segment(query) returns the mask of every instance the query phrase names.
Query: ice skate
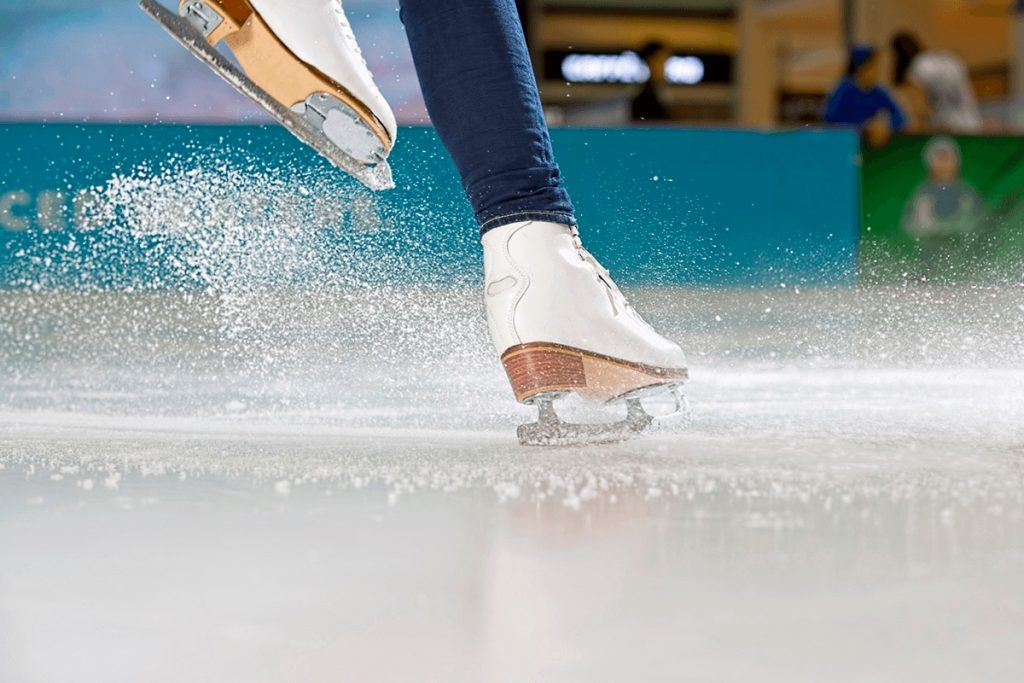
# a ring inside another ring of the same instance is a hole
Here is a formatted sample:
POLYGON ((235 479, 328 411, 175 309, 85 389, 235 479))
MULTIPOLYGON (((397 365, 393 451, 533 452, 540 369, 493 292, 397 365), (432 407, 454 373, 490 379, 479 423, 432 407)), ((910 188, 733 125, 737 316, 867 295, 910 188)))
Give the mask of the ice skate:
POLYGON ((237 89, 258 103, 292 132, 326 158, 374 190, 393 187, 387 158, 395 142, 397 129, 394 115, 373 81, 342 8, 341 0, 180 0, 179 17, 155 0, 141 0, 141 7, 181 43, 237 89), (214 47, 224 42, 242 67, 241 71, 214 47))
POLYGON ((518 401, 539 407, 539 421, 519 428, 519 439, 523 445, 564 445, 621 441, 647 431, 655 421, 640 401, 655 394, 669 394, 677 414, 685 407, 679 390, 687 378, 686 357, 679 346, 661 336, 631 307, 608 273, 582 246, 574 227, 531 220, 491 230, 484 235, 486 291, 485 297, 490 333, 518 401), (553 402, 568 394, 577 394, 596 403, 625 403, 626 418, 610 424, 568 424, 559 418, 553 402))

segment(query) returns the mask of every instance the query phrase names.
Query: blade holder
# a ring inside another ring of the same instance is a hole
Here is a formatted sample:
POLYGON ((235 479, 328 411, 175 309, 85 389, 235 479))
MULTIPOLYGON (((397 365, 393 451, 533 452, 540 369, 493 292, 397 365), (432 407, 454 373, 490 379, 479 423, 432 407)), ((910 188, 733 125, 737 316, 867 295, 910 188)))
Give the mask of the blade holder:
POLYGON ((184 18, 198 30, 202 34, 204 38, 208 38, 223 22, 223 17, 204 2, 198 0, 190 3, 184 7, 184 18))

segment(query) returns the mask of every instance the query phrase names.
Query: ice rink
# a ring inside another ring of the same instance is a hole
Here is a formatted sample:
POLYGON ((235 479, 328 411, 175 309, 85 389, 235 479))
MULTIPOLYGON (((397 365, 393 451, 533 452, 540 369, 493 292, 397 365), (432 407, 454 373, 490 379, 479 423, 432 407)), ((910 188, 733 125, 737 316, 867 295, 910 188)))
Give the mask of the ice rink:
POLYGON ((532 412, 515 404, 488 342, 477 289, 413 287, 338 291, 239 290, 206 294, 10 292, 0 295, 0 675, 4 682, 357 681, 1018 681, 1024 679, 1024 340, 1024 288, 921 286, 811 290, 782 286, 772 289, 632 291, 638 308, 691 352, 692 425, 616 446, 529 451, 516 445, 514 427, 532 412))

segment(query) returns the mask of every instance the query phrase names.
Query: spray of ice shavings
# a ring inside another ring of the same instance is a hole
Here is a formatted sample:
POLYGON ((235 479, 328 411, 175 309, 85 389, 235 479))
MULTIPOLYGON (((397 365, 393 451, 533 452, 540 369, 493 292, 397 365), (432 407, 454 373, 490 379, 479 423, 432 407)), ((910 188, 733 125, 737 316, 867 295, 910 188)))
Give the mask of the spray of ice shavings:
MULTIPOLYGON (((159 377, 168 386, 150 387, 157 392, 179 394, 175 376, 192 383, 187 393, 196 406, 222 406, 229 412, 260 406, 303 406, 312 411, 337 402, 351 383, 351 367, 373 370, 375 397, 362 394, 365 412, 374 413, 379 405, 411 404, 408 394, 429 385, 433 376, 490 359, 479 301, 447 282, 471 279, 473 272, 437 273, 445 262, 401 222, 432 220, 419 209, 412 217, 380 207, 373 192, 290 171, 264 171, 192 157, 175 159, 158 168, 141 167, 114 177, 92 193, 97 199, 88 230, 53 239, 75 239, 84 245, 52 259, 53 245, 41 244, 39 253, 22 255, 21 289, 34 292, 11 317, 17 329, 10 365, 23 370, 31 357, 56 362, 67 353, 56 346, 63 338, 83 348, 92 369, 86 382, 137 388, 141 377, 159 377)), ((68 376, 51 367, 48 376, 68 376)))

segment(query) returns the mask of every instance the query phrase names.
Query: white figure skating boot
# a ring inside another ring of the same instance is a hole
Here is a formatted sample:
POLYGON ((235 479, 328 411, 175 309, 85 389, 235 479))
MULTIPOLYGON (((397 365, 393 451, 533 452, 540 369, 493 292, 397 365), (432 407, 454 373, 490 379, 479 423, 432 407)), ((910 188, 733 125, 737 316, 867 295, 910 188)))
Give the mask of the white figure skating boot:
POLYGON ((686 358, 681 348, 656 332, 629 304, 608 273, 582 246, 575 228, 559 224, 532 221, 507 225, 487 232, 482 238, 485 262, 485 297, 490 333, 518 401, 540 407, 540 422, 520 427, 519 438, 524 445, 553 445, 622 440, 647 429, 653 420, 640 403, 641 398, 655 392, 670 392, 676 400, 676 410, 683 410, 679 389, 687 378, 686 358), (628 415, 624 421, 608 425, 572 425, 561 422, 554 411, 553 400, 570 393, 601 402, 625 400, 628 415))
POLYGON ((178 17, 154 0, 142 0, 141 6, 184 45, 243 93, 255 100, 306 143, 374 190, 393 187, 386 160, 396 140, 397 127, 394 115, 376 85, 365 62, 342 7, 342 0, 180 0, 178 17), (244 70, 243 74, 213 47, 224 42, 244 70))

